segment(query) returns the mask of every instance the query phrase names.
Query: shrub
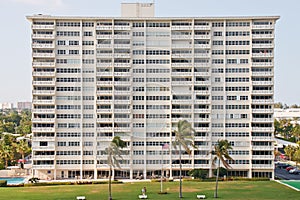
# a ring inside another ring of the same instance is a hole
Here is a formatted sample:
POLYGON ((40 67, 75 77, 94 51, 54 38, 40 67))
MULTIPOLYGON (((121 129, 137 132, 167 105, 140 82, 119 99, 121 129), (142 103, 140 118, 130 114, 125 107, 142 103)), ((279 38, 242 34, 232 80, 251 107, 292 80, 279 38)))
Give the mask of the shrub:
POLYGON ((7 180, 0 180, 0 187, 6 187, 7 185, 7 180))
POLYGON ((197 179, 203 179, 207 178, 208 172, 208 170, 200 169, 194 169, 190 171, 189 172, 188 174, 193 177, 197 179))

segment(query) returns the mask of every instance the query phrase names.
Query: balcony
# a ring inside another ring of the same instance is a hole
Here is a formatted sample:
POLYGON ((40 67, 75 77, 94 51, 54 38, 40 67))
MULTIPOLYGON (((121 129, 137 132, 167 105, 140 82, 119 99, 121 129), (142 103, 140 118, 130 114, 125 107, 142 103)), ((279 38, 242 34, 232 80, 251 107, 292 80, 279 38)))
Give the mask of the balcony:
POLYGON ((269 58, 274 56, 273 53, 253 53, 252 56, 254 58, 269 58))
POLYGON ((114 76, 123 76, 121 77, 127 76, 131 76, 131 72, 114 72, 114 76))
POLYGON ((270 123, 274 122, 274 119, 272 118, 252 118, 252 122, 261 122, 270 123))
POLYGON ((111 39, 112 39, 112 35, 107 34, 103 35, 105 34, 101 35, 100 33, 100 35, 96 35, 96 39, 108 39, 106 40, 111 39))
POLYGON ((192 30, 193 28, 193 26, 191 25, 187 26, 183 26, 173 25, 175 26, 171 26, 171 30, 192 30))
POLYGON ((173 55, 172 53, 172 58, 192 58, 192 54, 190 53, 174 53, 173 55))
POLYGON ((131 110, 129 109, 114 109, 114 113, 125 113, 130 114, 131 112, 131 110))
POLYGON ((274 150, 274 147, 272 146, 252 146, 252 150, 274 150))
POLYGON ((211 47, 210 44, 195 44, 194 47, 195 48, 208 49, 211 47))
POLYGON ((171 35, 171 39, 181 39, 179 40, 184 39, 192 39, 192 35, 171 35))
POLYGON ((106 86, 104 85, 108 86, 112 85, 113 81, 97 81, 96 83, 97 85, 106 86))
POLYGON ((54 123, 55 122, 55 118, 33 118, 32 121, 34 123, 54 123))
POLYGON ((274 44, 252 44, 252 47, 253 49, 258 48, 274 48, 274 44))
POLYGON ((97 129, 96 130, 100 132, 105 132, 114 130, 113 129, 113 127, 97 127, 97 129))
POLYGON ((206 25, 195 25, 194 28, 194 30, 209 30, 212 28, 208 25, 204 26, 206 25))
POLYGON ((103 77, 112 77, 113 76, 113 72, 98 72, 97 71, 96 76, 103 77))
POLYGON ((55 57, 55 53, 33 53, 32 56, 34 58, 54 58, 55 57))
POLYGON ((102 123, 109 122, 113 122, 113 119, 111 118, 97 118, 97 123, 102 123))
POLYGON ((252 113, 272 113, 275 111, 272 109, 252 109, 252 113))
POLYGON ((131 39, 131 35, 127 34, 129 35, 115 34, 114 37, 114 39, 131 39))
POLYGON ((211 85, 211 82, 209 81, 195 81, 194 84, 197 85, 203 85, 201 86, 207 85, 205 86, 211 85))
POLYGON ((261 67, 259 66, 264 67, 265 67, 268 66, 266 67, 270 66, 270 67, 274 65, 274 63, 272 62, 252 62, 252 66, 257 67, 261 67))
POLYGON ((194 35, 194 39, 199 39, 210 40, 211 36, 212 35, 194 35))
POLYGON ((96 30, 112 30, 112 25, 103 25, 101 26, 96 26, 96 30))
POLYGON ((32 39, 55 39, 55 35, 53 34, 32 34, 32 39))
POLYGON ((192 113, 192 110, 190 109, 172 109, 172 113, 192 113))
POLYGON ((97 104, 101 104, 99 105, 104 104, 112 104, 113 101, 111 100, 97 100, 97 104))
POLYGON ((210 76, 210 73, 208 72, 194 72, 194 76, 210 76))
POLYGON ((176 123, 180 121, 181 120, 185 120, 189 122, 190 123, 194 122, 191 120, 193 119, 181 118, 173 118, 172 117, 171 122, 175 122, 176 123))
POLYGON ((111 68, 112 67, 112 63, 97 63, 96 65, 97 67, 106 68, 111 68))
POLYGON ((111 58, 113 54, 111 53, 97 53, 97 58, 111 58))
POLYGON ((210 122, 211 121, 210 118, 194 118, 194 122, 210 122))
POLYGON ((55 168, 54 165, 55 164, 51 165, 32 165, 32 169, 37 169, 46 170, 50 170, 55 168))
POLYGON ((114 103, 117 104, 125 104, 130 105, 131 103, 131 101, 129 100, 115 100, 114 103))
POLYGON ((50 100, 40 100, 34 99, 32 103, 34 104, 43 105, 48 105, 55 104, 55 100, 54 99, 50 100))
POLYGON ((34 109, 33 108, 32 113, 37 113, 48 114, 49 113, 54 114, 55 113, 55 109, 54 108, 52 109, 34 109))
POLYGON ((97 113, 112 113, 112 109, 97 109, 97 113))
POLYGON ((32 93, 34 95, 55 95, 55 90, 33 90, 32 93))
POLYGON ((193 66, 192 63, 171 63, 171 67, 175 67, 180 68, 178 67, 183 68, 191 68, 193 66))
POLYGON ((115 53, 114 56, 114 58, 130 58, 131 56, 131 54, 129 53, 115 53))
POLYGON ((126 86, 124 85, 129 86, 131 85, 131 82, 129 81, 114 81, 114 85, 116 85, 121 86, 119 85, 126 86))
POLYGON ((46 141, 55 142, 55 137, 34 137, 33 136, 32 141, 38 141, 36 142, 42 141, 46 141))
POLYGON ((252 127, 252 131, 259 132, 274 132, 274 128, 272 127, 252 127))
POLYGON ((38 86, 36 85, 43 86, 54 86, 55 85, 55 81, 33 81, 33 85, 38 86))
POLYGON ((54 145, 48 146, 34 146, 33 144, 32 149, 34 151, 43 150, 52 151, 50 150, 55 150, 55 146, 54 145))
POLYGON ((55 45, 53 44, 46 44, 32 43, 32 48, 41 48, 50 49, 55 48, 55 45))
POLYGON ((131 95, 131 91, 123 91, 115 90, 114 93, 116 95, 123 95, 130 96, 131 95))
POLYGON ((32 29, 34 30, 36 29, 39 30, 37 29, 44 30, 50 30, 55 28, 54 24, 52 25, 32 25, 32 29))
POLYGON ((272 72, 252 72, 252 76, 255 77, 255 76, 266 77, 270 77, 274 76, 274 73, 272 72))
POLYGON ((274 165, 270 164, 252 164, 252 169, 269 169, 273 170, 274 169, 274 165))
MULTIPOLYGON (((189 170, 193 168, 193 165, 191 164, 182 164, 181 167, 182 165, 182 169, 188 169, 189 170)), ((178 164, 173 164, 170 166, 174 169, 179 169, 180 167, 180 165, 178 164)))
MULTIPOLYGON (((130 123, 131 121, 131 119, 125 118, 114 118, 114 120, 117 124, 119 122, 130 123)), ((126 128, 128 128, 127 126, 126 128)))
POLYGON ((129 30, 132 28, 128 25, 122 25, 118 26, 120 25, 115 25, 114 28, 114 30, 129 30))
POLYGON ((252 81, 252 85, 272 85, 275 83, 272 81, 252 81))
POLYGON ((177 99, 173 99, 172 102, 172 104, 186 104, 191 105, 192 104, 192 100, 190 99, 185 100, 183 99, 181 100, 177 99))
POLYGON ((114 63, 114 67, 119 67, 130 68, 131 67, 131 63, 114 63))
POLYGON ((131 127, 114 127, 114 131, 116 131, 120 132, 121 131, 126 132, 130 132, 131 131, 131 127))
POLYGON ((205 95, 209 95, 210 93, 210 91, 206 90, 195 90, 193 91, 197 94, 205 95))
POLYGON ((55 158, 55 156, 53 155, 34 155, 33 158, 33 160, 54 160, 55 158))
POLYGON ((97 90, 97 95, 111 95, 112 94, 112 90, 97 90))
POLYGON ((122 48, 126 49, 130 49, 131 48, 131 44, 114 44, 114 48, 121 48, 124 49, 122 48))
POLYGON ((252 25, 252 29, 274 29, 274 25, 252 25))
POLYGON ((262 137, 256 136, 252 136, 251 140, 254 141, 274 141, 274 138, 272 137, 260 136, 262 137))
POLYGON ((272 94, 275 92, 272 90, 252 90, 252 94, 272 94))
POLYGON ((209 169, 212 167, 208 164, 194 164, 194 168, 197 169, 209 169))
POLYGON ((55 77, 55 72, 34 72, 32 73, 33 77, 55 77))
POLYGON ((171 74, 172 76, 183 77, 190 77, 194 74, 191 72, 172 72, 171 74))
POLYGON ((55 67, 55 62, 34 62, 32 63, 33 67, 55 67))
POLYGON ((194 63, 194 67, 210 67, 210 63, 196 63, 198 62, 194 63))
POLYGON ((203 53, 195 53, 194 56, 196 58, 208 58, 211 56, 209 54, 203 53))
POLYGON ((177 49, 177 48, 180 49, 180 48, 187 49, 185 48, 191 49, 193 47, 192 44, 172 44, 172 48, 177 49))
POLYGON ((252 159, 259 160, 273 160, 274 159, 274 155, 252 155, 252 159))
POLYGON ((96 47, 100 49, 112 49, 113 45, 111 44, 97 44, 97 46, 96 47))
POLYGON ((252 38, 255 39, 273 39, 274 38, 274 34, 252 34, 252 38))
POLYGON ((205 100, 195 99, 194 102, 194 104, 209 104, 212 102, 209 100, 205 100))

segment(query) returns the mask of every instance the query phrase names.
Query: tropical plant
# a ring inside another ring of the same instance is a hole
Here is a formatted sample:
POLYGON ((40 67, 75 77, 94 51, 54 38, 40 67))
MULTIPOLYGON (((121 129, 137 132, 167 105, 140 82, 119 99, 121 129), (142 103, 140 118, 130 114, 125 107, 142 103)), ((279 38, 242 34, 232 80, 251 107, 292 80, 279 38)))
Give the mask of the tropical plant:
POLYGON ((105 149, 105 153, 107 154, 107 162, 109 166, 109 184, 108 191, 109 189, 108 196, 109 194, 108 199, 111 200, 112 200, 112 195, 111 182, 111 178, 112 168, 114 167, 121 168, 119 161, 121 159, 122 161, 122 154, 124 154, 124 153, 121 149, 127 146, 125 142, 118 136, 115 136, 111 142, 110 142, 109 146, 105 149))
POLYGON ((9 161, 11 161, 12 160, 14 156, 14 152, 12 146, 7 144, 6 144, 4 140, 0 141, 0 159, 4 162, 5 166, 6 169, 8 166, 9 161))
POLYGON ((207 170, 201 169, 194 169, 190 171, 189 170, 189 175, 192 176, 197 179, 203 179, 207 178, 208 172, 207 170))
POLYGON ((214 196, 216 198, 218 198, 218 181, 219 177, 220 167, 221 162, 226 169, 231 168, 231 167, 227 162, 227 160, 233 160, 230 156, 228 150, 233 149, 228 141, 229 140, 218 140, 217 144, 214 146, 214 150, 211 153, 215 156, 213 160, 215 162, 217 162, 217 167, 216 184, 214 196))
POLYGON ((28 144, 28 142, 24 139, 22 140, 21 140, 16 143, 14 143, 14 145, 16 149, 16 150, 20 155, 21 153, 22 162, 23 164, 21 165, 23 168, 24 161, 25 159, 25 154, 29 153, 31 150, 31 149, 28 144))
POLYGON ((296 167, 300 161, 300 149, 299 145, 296 149, 295 147, 295 151, 293 155, 293 158, 296 163, 296 167))
POLYGON ((179 151, 179 164, 180 168, 179 177, 179 198, 182 198, 182 166, 181 159, 182 149, 190 155, 192 151, 191 151, 190 147, 194 147, 194 139, 193 137, 195 132, 191 125, 192 124, 185 120, 180 120, 177 124, 177 130, 174 130, 175 138, 172 144, 175 150, 176 148, 176 151, 178 147, 179 151))
POLYGON ((291 146, 293 145, 289 145, 285 147, 284 150, 285 154, 289 157, 290 160, 292 160, 292 156, 295 151, 295 147, 291 146))

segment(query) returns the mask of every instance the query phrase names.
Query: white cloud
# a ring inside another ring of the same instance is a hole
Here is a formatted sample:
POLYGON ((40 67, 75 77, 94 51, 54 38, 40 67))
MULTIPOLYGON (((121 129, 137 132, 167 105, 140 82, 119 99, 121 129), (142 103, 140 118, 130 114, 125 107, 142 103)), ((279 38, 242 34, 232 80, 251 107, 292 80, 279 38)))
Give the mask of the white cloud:
POLYGON ((63 6, 63 0, 12 0, 13 2, 26 4, 31 5, 38 6, 42 6, 55 7, 59 7, 63 6))

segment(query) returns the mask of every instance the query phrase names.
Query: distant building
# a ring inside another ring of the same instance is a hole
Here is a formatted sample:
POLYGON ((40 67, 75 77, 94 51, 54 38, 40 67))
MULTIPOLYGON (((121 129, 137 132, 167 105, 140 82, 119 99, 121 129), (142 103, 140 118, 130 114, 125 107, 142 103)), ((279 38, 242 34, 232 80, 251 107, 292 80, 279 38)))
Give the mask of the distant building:
POLYGON ((297 123, 300 124, 300 108, 289 108, 285 109, 281 108, 275 108, 274 111, 274 119, 280 120, 285 119, 291 119, 293 121, 297 120, 297 123))
POLYGON ((32 106, 32 103, 30 102, 17 102, 17 108, 18 110, 22 110, 26 109, 30 110, 32 106))
POLYGON ((12 109, 13 107, 13 103, 10 103, 6 102, 4 103, 0 103, 0 109, 4 110, 7 109, 12 109))

